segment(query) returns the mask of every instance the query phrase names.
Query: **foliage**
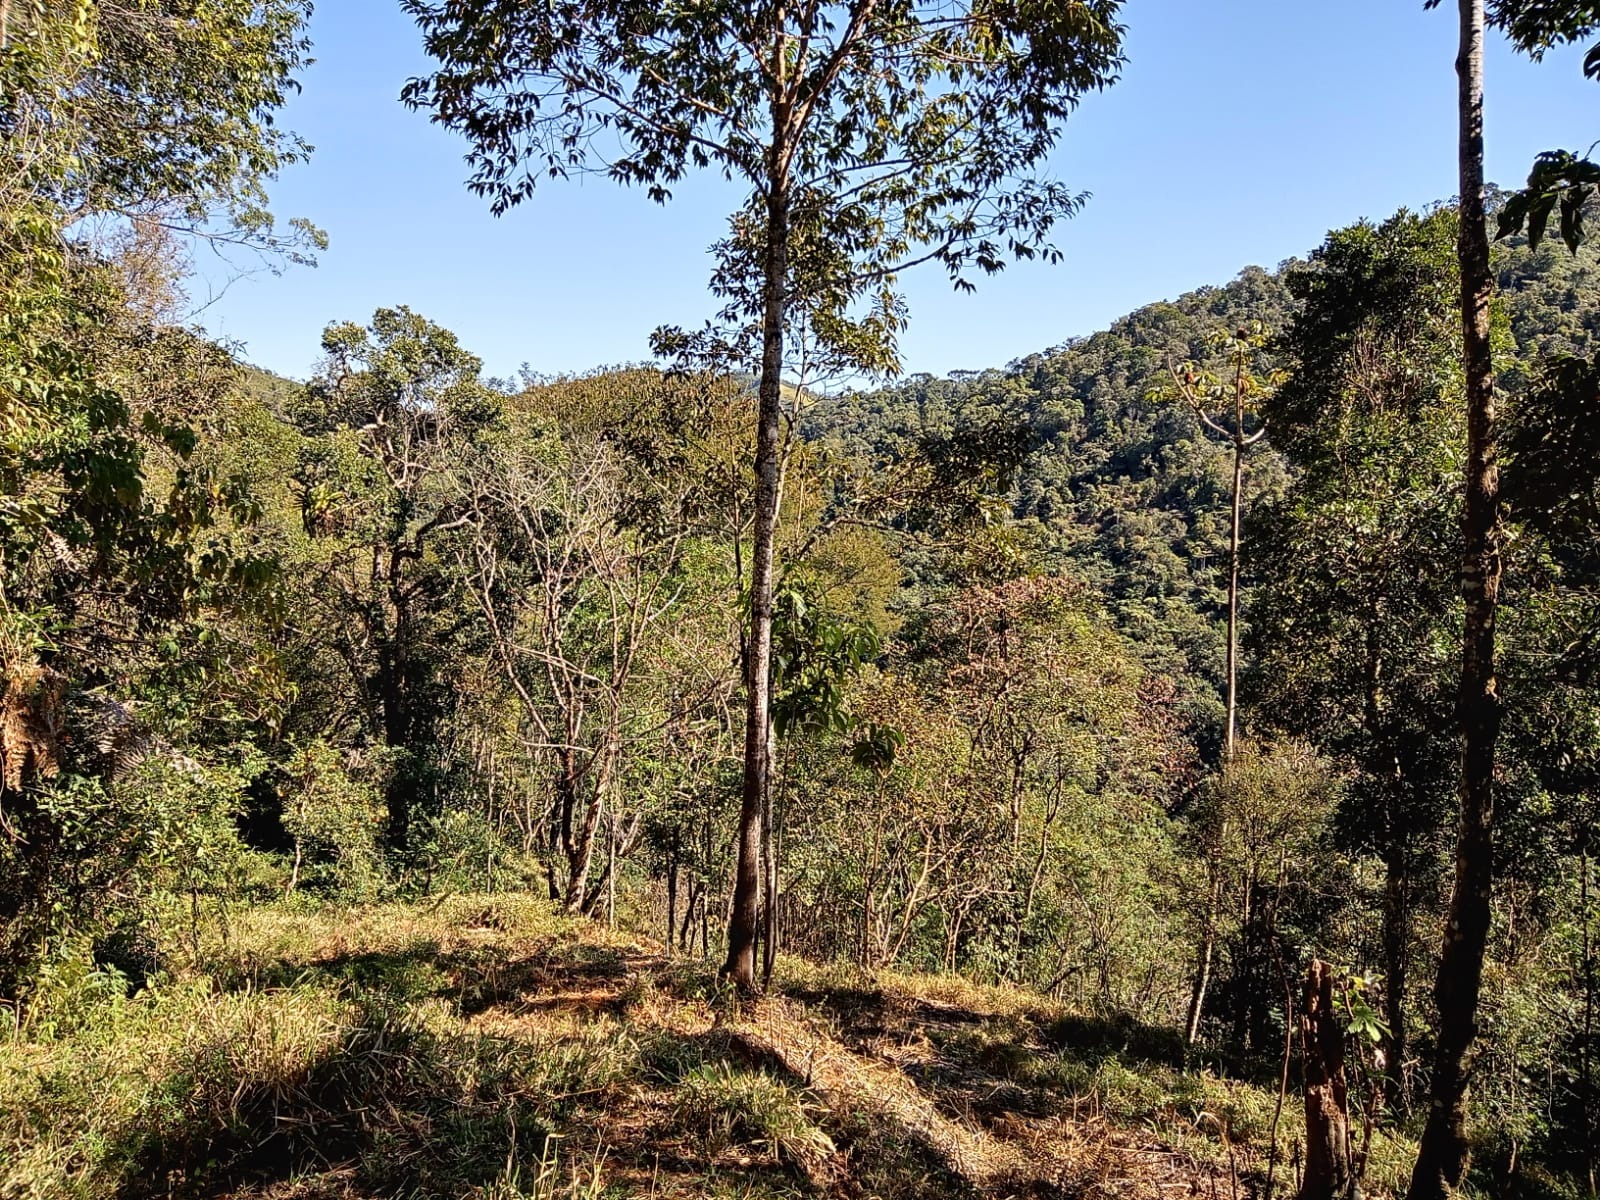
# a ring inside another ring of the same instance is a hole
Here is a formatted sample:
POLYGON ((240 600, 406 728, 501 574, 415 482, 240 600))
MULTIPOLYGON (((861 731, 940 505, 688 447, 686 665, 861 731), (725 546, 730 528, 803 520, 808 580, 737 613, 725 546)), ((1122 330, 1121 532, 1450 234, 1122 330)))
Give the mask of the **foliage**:
MULTIPOLYGON (((1080 199, 1033 172, 1078 96, 1116 73, 1118 5, 642 8, 413 3, 439 66, 407 94, 474 138, 476 184, 503 208, 544 177, 600 168, 666 196, 691 169, 720 170, 751 190, 715 252, 723 314, 708 330, 659 336, 681 365, 493 382, 457 335, 404 306, 329 325, 309 383, 267 377, 180 325, 174 225, 286 250, 259 208, 265 183, 305 148, 269 122, 305 61, 299 4, 0 4, 0 139, 28 151, 0 193, 0 983, 15 1036, 0 1055, 0 1190, 91 1195, 296 1188, 268 1159, 345 1190, 488 1196, 592 1194, 666 1172, 681 1195, 716 1195, 742 1157, 753 1193, 978 1194, 1069 1186, 1087 1111, 1203 1162, 1261 1166, 1285 1039, 1295 1027, 1295 976, 1310 956, 1347 965, 1344 1023, 1364 1073, 1384 1089, 1378 1186, 1394 1186, 1437 1013, 1410 982, 1429 970, 1447 888, 1462 432, 1453 213, 1443 209, 1335 230, 1308 258, 1156 305, 1004 368, 824 394, 817 378, 894 369, 899 267, 931 255, 958 280, 1049 249, 1048 232, 1080 199), (762 485, 749 477, 752 347, 775 332, 803 386, 778 386, 771 500, 773 743, 759 876, 777 992, 747 1009, 712 980, 732 864, 762 485), (1239 400, 1236 433, 1270 430, 1245 475, 1244 737, 1222 767, 1232 447, 1207 435, 1216 399, 1239 400), (780 322, 761 329, 770 252, 782 248, 780 322), (1202 1039, 1186 1052, 1181 1023, 1198 996, 1202 1039), (1049 1144, 1049 1173, 1005 1176, 1049 1144)), ((1507 1195, 1593 1166, 1593 839, 1596 763, 1593 426, 1596 252, 1580 242, 1586 166, 1548 158, 1532 192, 1500 197, 1498 349, 1509 410, 1499 884, 1480 1077, 1481 1184, 1507 1195)), ((1535 8, 1507 2, 1497 15, 1537 49, 1535 8)))
MULTIPOLYGON (((1053 223, 1082 201, 1058 182, 1033 175, 1081 94, 1110 82, 1120 61, 1116 3, 1077 4, 1049 14, 976 4, 954 10, 864 3, 835 11, 824 5, 637 10, 578 2, 539 13, 495 0, 452 6, 409 0, 437 70, 408 84, 404 98, 470 138, 471 186, 502 212, 530 196, 539 179, 593 172, 642 188, 662 202, 690 170, 710 169, 751 189, 719 245, 713 291, 727 299, 726 334, 707 331, 706 344, 725 366, 751 364, 760 333, 768 202, 782 200, 786 214, 788 317, 824 362, 877 373, 891 368, 904 305, 893 289, 897 272, 918 259, 936 259, 961 283, 971 269, 997 271, 1007 257, 1056 256, 1046 239, 1053 223)), ((695 340, 673 329, 657 337, 660 349, 679 353, 695 340)))
POLYGON ((383 813, 380 787, 385 772, 381 761, 345 763, 334 748, 319 742, 296 748, 282 764, 278 796, 284 830, 293 840, 293 865, 288 890, 301 885, 356 897, 370 897, 381 875, 377 848, 383 813))
POLYGON ((0 203, 11 213, 31 198, 72 221, 107 215, 175 221, 219 241, 298 255, 325 244, 321 233, 303 221, 293 222, 287 234, 275 233, 264 185, 284 167, 304 159, 311 147, 272 122, 295 89, 309 46, 303 31, 311 7, 302 0, 201 0, 200 4, 152 0, 105 5, 84 0, 18 0, 8 5, 0 107, 0 134, 15 152, 0 183, 0 203))

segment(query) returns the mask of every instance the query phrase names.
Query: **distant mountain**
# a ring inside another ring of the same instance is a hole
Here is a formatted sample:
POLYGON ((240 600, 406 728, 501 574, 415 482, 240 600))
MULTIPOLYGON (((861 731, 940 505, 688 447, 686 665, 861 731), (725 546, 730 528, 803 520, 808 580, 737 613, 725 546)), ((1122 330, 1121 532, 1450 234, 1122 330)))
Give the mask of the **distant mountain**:
MULTIPOLYGON (((1293 319, 1294 305, 1284 279, 1293 262, 1274 272, 1252 266, 1227 285, 1205 288, 1137 310, 1105 330, 1021 359, 1003 368, 939 378, 922 374, 885 388, 819 402, 810 412, 807 433, 858 454, 889 458, 915 439, 1008 419, 1026 425, 1033 445, 1008 498, 1014 518, 1049 567, 1078 577, 1099 593, 1110 616, 1140 646, 1150 664, 1179 679, 1200 680, 1190 698, 1192 717, 1201 727, 1220 723, 1230 452, 1181 405, 1151 398, 1166 381, 1168 357, 1206 361, 1211 335, 1255 319, 1278 331, 1293 319)), ((1574 258, 1556 241, 1532 251, 1519 240, 1496 247, 1503 311, 1517 350, 1502 362, 1502 383, 1513 398, 1537 363, 1555 352, 1591 352, 1600 334, 1600 254, 1587 248, 1574 258)), ((1247 485, 1252 498, 1283 486, 1289 467, 1268 444, 1253 454, 1247 485)))

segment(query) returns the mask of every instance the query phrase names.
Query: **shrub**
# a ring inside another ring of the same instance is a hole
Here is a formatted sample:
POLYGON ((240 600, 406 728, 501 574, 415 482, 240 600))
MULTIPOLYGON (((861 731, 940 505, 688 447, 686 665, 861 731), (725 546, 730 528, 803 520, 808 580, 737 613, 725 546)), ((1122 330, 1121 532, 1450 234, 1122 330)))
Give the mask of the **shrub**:
POLYGON ((298 748, 281 770, 279 789, 283 827, 293 842, 293 866, 288 890, 303 885, 315 891, 341 894, 353 899, 374 899, 382 879, 378 840, 385 814, 381 789, 389 767, 380 756, 352 760, 319 739, 298 748))
POLYGON ((776 1160, 796 1165, 808 1174, 836 1151, 832 1141, 812 1119, 817 1109, 797 1090, 764 1071, 741 1071, 724 1062, 700 1067, 685 1074, 679 1089, 677 1113, 680 1123, 703 1136, 708 1153, 715 1154, 733 1145, 762 1145, 776 1160))

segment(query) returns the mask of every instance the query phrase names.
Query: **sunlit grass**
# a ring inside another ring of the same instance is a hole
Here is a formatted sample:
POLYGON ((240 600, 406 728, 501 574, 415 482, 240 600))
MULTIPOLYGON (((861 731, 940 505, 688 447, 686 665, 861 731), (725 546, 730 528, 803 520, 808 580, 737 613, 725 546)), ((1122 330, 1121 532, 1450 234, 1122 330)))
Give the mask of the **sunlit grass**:
MULTIPOLYGON (((948 978, 781 962, 775 998, 752 1003, 727 993, 711 968, 590 922, 566 920, 533 898, 458 896, 432 902, 335 908, 295 901, 245 910, 168 940, 167 968, 134 993, 116 973, 95 969, 82 946, 41 975, 20 1025, 0 1048, 0 1198, 99 1200, 205 1193, 275 1200, 393 1196, 565 1200, 577 1197, 803 1196, 843 1188, 868 1197, 979 1196, 1026 1187, 1028 1178, 1070 1180, 1088 1196, 1117 1180, 1259 1186, 1268 1160, 1275 1092, 1186 1067, 1171 1031, 1078 1015, 1036 993, 948 978)), ((1366 1194, 1394 1194, 1410 1164, 1411 1146, 1378 1134, 1366 1194)), ((1278 1194, 1291 1192, 1297 1100, 1289 1096, 1279 1130, 1278 1194)))

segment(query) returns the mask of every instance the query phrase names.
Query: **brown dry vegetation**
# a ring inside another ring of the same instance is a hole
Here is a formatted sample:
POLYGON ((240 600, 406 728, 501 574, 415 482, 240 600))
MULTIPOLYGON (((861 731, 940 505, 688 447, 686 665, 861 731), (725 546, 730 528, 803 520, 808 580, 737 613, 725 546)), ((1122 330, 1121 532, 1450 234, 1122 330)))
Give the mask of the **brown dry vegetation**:
MULTIPOLYGON (((1078 1017, 1035 995, 948 979, 822 970, 788 962, 773 996, 745 1004, 720 991, 701 962, 667 958, 656 943, 559 917, 531 899, 457 897, 417 907, 259 909, 205 932, 187 967, 130 998, 103 974, 57 972, 0 1058, 0 1195, 10 1198, 203 1196, 280 1200, 411 1197, 1141 1197, 1259 1195, 1274 1097, 1255 1088, 1180 1069, 1174 1039, 1163 1031, 1078 1017)), ((1380 1144, 1378 1190, 1405 1154, 1380 1144)), ((1278 1194, 1292 1192, 1292 1150, 1287 1135, 1278 1194)))

